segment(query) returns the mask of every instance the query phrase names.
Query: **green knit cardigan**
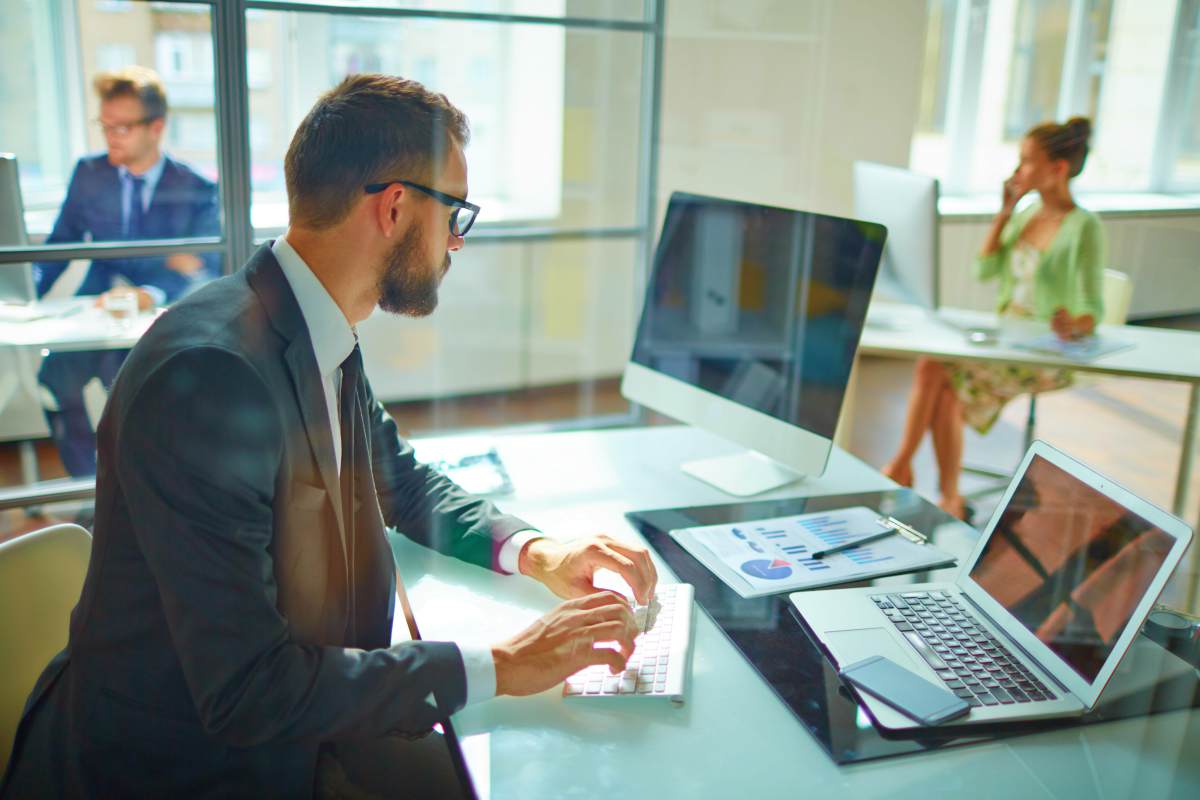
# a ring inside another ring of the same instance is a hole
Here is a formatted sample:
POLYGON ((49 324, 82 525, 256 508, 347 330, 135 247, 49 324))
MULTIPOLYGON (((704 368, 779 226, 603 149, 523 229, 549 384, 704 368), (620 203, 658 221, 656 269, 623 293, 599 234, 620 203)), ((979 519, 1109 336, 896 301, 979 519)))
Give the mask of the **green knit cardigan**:
MULTIPOLYGON (((1102 320, 1104 308, 1103 279, 1107 258, 1107 247, 1102 223, 1096 215, 1077 206, 1063 218, 1052 243, 1042 252, 1035 276, 1034 311, 1035 318, 1049 320, 1058 308, 1064 307, 1073 315, 1091 313, 1098 324, 1102 320)), ((991 254, 977 257, 974 265, 977 278, 983 281, 999 278, 997 309, 1001 311, 1011 302, 1015 280, 1011 268, 1011 256, 1025 226, 1041 206, 1040 202, 1035 202, 1013 216, 1002 230, 999 248, 991 254)))

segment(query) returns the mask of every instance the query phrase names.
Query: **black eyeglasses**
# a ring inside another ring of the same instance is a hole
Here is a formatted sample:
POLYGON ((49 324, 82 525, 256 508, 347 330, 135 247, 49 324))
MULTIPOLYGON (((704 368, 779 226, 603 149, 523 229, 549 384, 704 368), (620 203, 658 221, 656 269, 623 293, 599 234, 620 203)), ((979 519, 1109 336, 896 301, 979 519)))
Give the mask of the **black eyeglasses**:
POLYGON ((382 192, 392 184, 397 183, 421 192, 454 209, 450 217, 449 224, 451 233, 457 237, 462 238, 468 233, 479 213, 480 207, 467 201, 411 181, 403 180, 395 180, 369 184, 364 187, 365 193, 372 194, 382 192))
POLYGON ((119 136, 123 136, 127 135, 136 127, 148 124, 159 117, 147 117, 126 123, 110 124, 100 119, 95 119, 94 122, 101 130, 104 135, 115 134, 119 136))

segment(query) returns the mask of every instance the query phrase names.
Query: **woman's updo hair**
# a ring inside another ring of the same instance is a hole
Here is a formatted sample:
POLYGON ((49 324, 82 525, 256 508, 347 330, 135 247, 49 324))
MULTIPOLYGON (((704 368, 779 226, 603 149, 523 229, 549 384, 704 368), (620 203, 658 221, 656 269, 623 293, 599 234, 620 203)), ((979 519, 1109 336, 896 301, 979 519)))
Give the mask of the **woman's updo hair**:
POLYGON ((1069 167, 1068 177, 1073 178, 1079 175, 1084 165, 1088 153, 1092 127, 1090 119, 1083 117, 1075 117, 1062 124, 1051 122, 1038 125, 1029 130, 1026 136, 1038 144, 1051 160, 1066 160, 1069 167))

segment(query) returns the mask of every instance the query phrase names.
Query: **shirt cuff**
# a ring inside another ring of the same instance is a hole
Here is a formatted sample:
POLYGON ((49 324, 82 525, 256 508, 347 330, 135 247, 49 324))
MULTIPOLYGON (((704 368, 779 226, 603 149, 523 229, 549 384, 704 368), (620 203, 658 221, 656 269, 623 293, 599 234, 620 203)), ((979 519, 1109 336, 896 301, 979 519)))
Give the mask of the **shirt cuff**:
POLYGON ((164 306, 166 302, 166 295, 164 290, 159 287, 151 285, 143 285, 138 288, 140 288, 148 293, 152 298, 156 307, 164 306))
POLYGON ((535 529, 525 529, 515 533, 502 544, 497 555, 497 565, 501 571, 510 574, 515 574, 519 572, 519 556, 525 544, 535 539, 544 538, 544 534, 535 529))
POLYGON ((496 695, 496 679, 494 659, 490 647, 470 646, 458 645, 463 660, 466 684, 466 697, 465 704, 468 705, 490 699, 496 695))

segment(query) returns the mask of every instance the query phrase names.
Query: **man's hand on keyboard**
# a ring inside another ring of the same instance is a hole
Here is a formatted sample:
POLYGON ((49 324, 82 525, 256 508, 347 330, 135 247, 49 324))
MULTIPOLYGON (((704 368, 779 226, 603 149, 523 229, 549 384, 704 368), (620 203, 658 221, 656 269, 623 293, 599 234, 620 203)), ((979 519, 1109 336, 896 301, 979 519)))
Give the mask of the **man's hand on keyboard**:
POLYGON ((559 597, 573 598, 595 593, 597 589, 593 582, 596 570, 604 568, 618 573, 631 587, 638 603, 645 605, 653 596, 657 580, 656 571, 649 553, 644 547, 618 540, 605 534, 562 542, 547 538, 534 539, 525 545, 520 554, 518 562, 519 571, 540 581, 559 597))
POLYGON ((639 630, 627 600, 616 593, 604 591, 566 601, 516 636, 492 648, 496 672, 496 694, 521 696, 537 693, 557 685, 580 670, 596 664, 606 664, 613 674, 623 671, 629 656, 633 651, 639 630), (616 642, 621 650, 593 646, 598 642, 616 642))

